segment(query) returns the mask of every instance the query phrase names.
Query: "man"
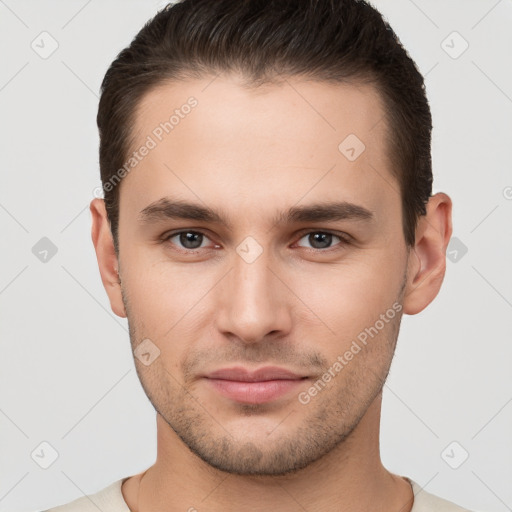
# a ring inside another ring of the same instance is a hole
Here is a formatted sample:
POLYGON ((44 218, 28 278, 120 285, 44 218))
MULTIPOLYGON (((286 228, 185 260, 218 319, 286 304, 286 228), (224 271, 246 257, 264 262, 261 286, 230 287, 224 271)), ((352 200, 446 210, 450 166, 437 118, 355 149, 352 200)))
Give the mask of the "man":
POLYGON ((417 315, 436 297, 444 278, 446 248, 452 232, 450 197, 443 193, 433 195, 430 151, 431 117, 421 74, 381 15, 366 2, 353 0, 184 0, 159 12, 114 61, 103 80, 98 116, 101 174, 105 198, 91 201, 93 239, 103 283, 115 314, 128 319, 136 367, 143 387, 157 414, 157 460, 146 472, 121 479, 95 494, 51 510, 120 512, 177 511, 381 511, 385 512, 462 511, 461 507, 426 492, 412 479, 391 473, 380 463, 379 427, 383 386, 393 357, 402 314, 417 315))

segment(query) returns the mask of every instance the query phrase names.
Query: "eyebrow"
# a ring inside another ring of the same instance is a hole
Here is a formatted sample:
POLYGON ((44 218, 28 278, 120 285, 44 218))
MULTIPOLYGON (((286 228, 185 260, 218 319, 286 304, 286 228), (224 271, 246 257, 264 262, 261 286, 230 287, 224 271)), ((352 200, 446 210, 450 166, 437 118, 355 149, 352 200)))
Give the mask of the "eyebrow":
MULTIPOLYGON (((339 202, 316 203, 302 206, 294 206, 285 211, 278 213, 273 220, 273 224, 290 224, 304 222, 324 222, 345 220, 354 221, 371 221, 375 219, 373 212, 362 206, 343 201, 339 202)), ((213 223, 217 223, 231 229, 232 227, 226 216, 206 206, 181 200, 174 200, 164 197, 148 205, 139 214, 138 219, 141 224, 148 224, 171 219, 189 220, 213 223)))

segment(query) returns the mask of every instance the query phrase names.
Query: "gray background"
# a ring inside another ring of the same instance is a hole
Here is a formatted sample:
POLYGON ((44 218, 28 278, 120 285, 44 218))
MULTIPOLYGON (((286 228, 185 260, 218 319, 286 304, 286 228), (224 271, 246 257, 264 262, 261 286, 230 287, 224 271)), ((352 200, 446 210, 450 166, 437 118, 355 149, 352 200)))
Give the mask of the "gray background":
MULTIPOLYGON (((41 510, 99 490, 115 480, 142 471, 154 462, 156 454, 155 414, 138 381, 129 347, 126 320, 113 316, 100 279, 90 234, 89 204, 99 181, 95 117, 100 83, 109 63, 164 2, 127 0, 35 1, 0 0, 1 67, 0 71, 1 155, 0 221, 2 237, 0 281, 0 512, 41 510), (42 58, 39 53, 51 51, 53 43, 59 46, 52 55, 42 58), (48 245, 49 238, 58 252, 42 253, 48 245), (53 449, 59 456, 46 470, 41 467, 50 463, 53 449)), ((435 172, 434 191, 446 191, 454 201, 454 230, 445 282, 438 298, 421 314, 403 319, 398 348, 384 395, 381 440, 383 462, 391 471, 411 477, 427 490, 475 510, 500 512, 512 509, 512 381, 510 367, 512 352, 512 158, 510 150, 512 142, 512 1, 380 0, 374 4, 384 13, 425 75, 434 119, 433 158, 435 172)))

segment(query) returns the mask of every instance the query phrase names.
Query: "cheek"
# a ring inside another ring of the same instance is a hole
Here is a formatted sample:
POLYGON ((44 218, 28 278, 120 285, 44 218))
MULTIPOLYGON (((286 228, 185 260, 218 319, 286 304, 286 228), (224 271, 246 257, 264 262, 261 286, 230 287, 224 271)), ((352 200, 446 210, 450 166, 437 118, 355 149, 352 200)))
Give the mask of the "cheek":
POLYGON ((401 287, 405 266, 400 257, 388 257, 380 251, 374 251, 373 255, 360 253, 361 257, 356 261, 357 256, 332 266, 320 265, 301 277, 297 276, 294 288, 307 305, 316 312, 315 307, 329 316, 335 319, 345 315, 353 316, 359 312, 374 311, 384 306, 386 310, 395 300, 401 287))
POLYGON ((207 293, 214 285, 218 277, 205 267, 201 272, 195 265, 175 265, 161 255, 155 256, 156 251, 132 251, 129 261, 124 261, 123 283, 128 296, 130 321, 136 328, 138 338, 148 337, 157 344, 163 355, 168 355, 173 360, 179 357, 186 347, 190 345, 201 330, 204 319, 208 316, 204 308, 208 306, 207 293))
POLYGON ((153 362, 148 367, 138 363, 138 373, 146 383, 146 388, 155 391, 160 388, 167 388, 180 378, 179 362, 183 357, 183 351, 189 341, 182 339, 183 330, 186 320, 184 305, 172 291, 173 286, 166 286, 166 282, 162 279, 156 278, 149 272, 135 272, 124 280, 129 298, 129 306, 128 319, 130 324, 131 340, 133 350, 146 339, 150 339, 151 343, 146 343, 144 350, 148 350, 152 355, 157 354, 153 362), (167 382, 169 386, 162 386, 162 382, 167 382))
POLYGON ((325 330, 327 325, 334 344, 349 342, 366 328, 372 326, 397 300, 403 277, 404 268, 401 256, 389 254, 382 250, 370 250, 365 254, 361 250, 358 255, 345 259, 341 264, 319 265, 303 275, 294 275, 295 282, 291 287, 306 306, 306 310, 298 321, 303 323, 306 317, 311 329, 319 328, 325 330))

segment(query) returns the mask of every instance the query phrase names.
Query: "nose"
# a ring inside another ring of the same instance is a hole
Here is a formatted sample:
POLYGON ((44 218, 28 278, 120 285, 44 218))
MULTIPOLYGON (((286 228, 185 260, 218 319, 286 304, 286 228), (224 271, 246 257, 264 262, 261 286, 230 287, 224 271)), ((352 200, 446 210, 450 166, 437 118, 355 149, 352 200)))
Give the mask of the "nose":
POLYGON ((287 281, 280 274, 276 264, 272 265, 271 259, 264 251, 255 261, 247 262, 236 253, 232 269, 222 281, 222 285, 219 290, 218 307, 216 318, 218 330, 225 336, 236 337, 248 344, 253 344, 272 336, 277 337, 282 336, 290 332, 292 326, 291 309, 292 294, 283 281, 287 281))

